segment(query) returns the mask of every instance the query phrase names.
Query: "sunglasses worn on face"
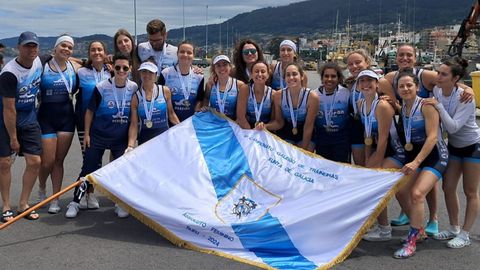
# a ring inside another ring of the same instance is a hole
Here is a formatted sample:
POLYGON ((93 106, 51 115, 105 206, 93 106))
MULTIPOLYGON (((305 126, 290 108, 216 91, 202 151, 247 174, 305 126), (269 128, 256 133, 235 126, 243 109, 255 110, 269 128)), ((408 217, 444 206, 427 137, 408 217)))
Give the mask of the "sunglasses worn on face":
POLYGON ((257 53, 257 50, 253 48, 254 49, 246 49, 242 50, 242 54, 244 55, 255 54, 257 53))
POLYGON ((122 70, 122 68, 124 72, 125 72, 129 71, 129 67, 127 66, 115 66, 115 70, 118 71, 122 70))

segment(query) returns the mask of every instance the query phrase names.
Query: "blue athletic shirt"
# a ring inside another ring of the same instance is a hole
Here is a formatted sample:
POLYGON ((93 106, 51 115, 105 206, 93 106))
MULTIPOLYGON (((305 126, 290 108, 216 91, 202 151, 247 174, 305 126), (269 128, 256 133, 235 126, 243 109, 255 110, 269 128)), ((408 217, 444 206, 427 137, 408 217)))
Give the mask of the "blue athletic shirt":
POLYGON ((67 82, 70 86, 72 92, 70 93, 62 78, 61 73, 53 70, 50 65, 51 62, 47 62, 44 66, 40 86, 41 99, 41 103, 71 103, 71 96, 76 92, 77 86, 77 78, 75 70, 71 62, 67 62, 66 66, 67 66, 66 70, 62 71, 65 78, 67 82))
POLYGON ((140 127, 138 139, 139 145, 158 135, 164 132, 169 128, 168 117, 168 112, 166 100, 164 95, 164 91, 163 86, 155 85, 156 89, 155 89, 153 94, 154 100, 154 105, 153 109, 151 109, 152 101, 148 100, 146 101, 147 109, 148 110, 152 110, 152 115, 151 119, 153 126, 150 128, 147 127, 147 113, 145 109, 145 105, 142 91, 137 91, 136 94, 138 101, 138 106, 137 110, 138 114, 140 127))
MULTIPOLYGON (((297 127, 304 124, 306 119, 307 111, 307 102, 310 91, 310 89, 301 88, 300 93, 299 107, 293 109, 294 117, 296 114, 297 127)), ((293 124, 290 112, 290 102, 288 101, 287 94, 289 92, 288 88, 282 89, 282 96, 281 109, 283 117, 288 124, 293 124)))
MULTIPOLYGON (((260 115, 260 122, 267 123, 270 121, 273 104, 272 97, 273 90, 271 87, 265 86, 266 90, 264 96, 262 109, 260 115)), ((255 102, 253 94, 253 84, 249 88, 249 95, 247 105, 247 121, 252 125, 256 124, 255 105, 254 107, 255 102)), ((259 108, 262 101, 260 100, 256 100, 256 107, 259 108)))
POLYGON ((342 142, 348 142, 349 138, 349 128, 350 120, 349 113, 350 91, 346 88, 340 85, 339 85, 333 94, 326 94, 323 87, 313 90, 313 91, 317 93, 320 98, 319 109, 315 122, 315 130, 318 138, 322 138, 316 141, 322 145, 327 145, 342 142), (331 121, 330 125, 331 129, 327 130, 327 125, 325 116, 325 112, 329 112, 332 105, 333 101, 332 115, 330 121, 331 121))
POLYGON ((282 69, 282 65, 280 61, 276 63, 272 76, 271 85, 271 87, 274 89, 281 89, 285 87, 286 87, 286 83, 284 82, 282 69), (282 84, 283 81, 283 86, 282 84))
MULTIPOLYGON (((38 56, 34 61, 31 68, 25 68, 18 63, 16 58, 7 63, 2 70, 0 74, 0 98, 2 97, 15 98, 15 105, 17 116, 16 124, 19 128, 37 122, 35 107, 36 101, 36 96, 40 88, 42 69, 42 62, 38 56)), ((0 102, 0 123, 3 123, 3 102, 0 102)))
MULTIPOLYGON (((372 117, 372 122, 371 137, 374 138, 378 138, 378 123, 375 115, 375 111, 369 111, 371 112, 367 113, 367 117, 371 115, 372 117)), ((365 126, 365 117, 361 110, 359 111, 361 118, 362 124, 364 125, 364 129, 366 129, 365 126)), ((377 98, 372 104, 371 107, 375 107, 374 109, 376 110, 376 106, 378 105, 379 101, 377 98)), ((363 108, 361 107, 366 106, 365 101, 365 99, 362 99, 360 108, 363 108)))
POLYGON ((177 65, 172 67, 169 67, 162 70, 159 80, 159 85, 164 85, 170 88, 173 108, 180 121, 184 120, 191 116, 195 113, 195 106, 198 101, 202 102, 204 95, 204 76, 201 74, 195 74, 191 69, 189 74, 179 74, 177 65), (186 102, 183 92, 182 83, 180 76, 182 77, 185 87, 190 89, 188 98, 188 102, 186 102), (188 88, 188 83, 190 80, 190 85, 188 88))
POLYGON ((90 101, 88 109, 95 113, 90 130, 91 145, 102 148, 108 148, 118 146, 123 146, 127 144, 128 136, 128 131, 130 120, 130 109, 132 96, 137 90, 137 83, 127 80, 126 86, 121 88, 117 88, 118 105, 121 112, 123 105, 122 99, 125 105, 123 111, 123 115, 119 115, 119 112, 113 90, 112 82, 114 78, 105 80, 96 85, 94 92, 90 101))
POLYGON ((93 93, 96 84, 111 77, 110 73, 105 65, 103 68, 103 71, 97 72, 93 66, 89 66, 80 68, 77 73, 79 80, 79 89, 76 96, 76 100, 75 109, 77 116, 81 119, 83 119, 93 93))
MULTIPOLYGON (((224 91, 225 92, 220 91, 220 99, 224 98, 225 93, 228 95, 225 100, 224 114, 228 117, 234 120, 236 119, 236 107, 238 92, 238 88, 237 79, 231 78, 230 76, 229 80, 231 83, 230 87, 224 91)), ((217 97, 217 93, 220 89, 217 89, 217 84, 214 84, 211 89, 209 102, 211 107, 215 109, 216 111, 221 112, 220 107, 218 103, 217 97)))

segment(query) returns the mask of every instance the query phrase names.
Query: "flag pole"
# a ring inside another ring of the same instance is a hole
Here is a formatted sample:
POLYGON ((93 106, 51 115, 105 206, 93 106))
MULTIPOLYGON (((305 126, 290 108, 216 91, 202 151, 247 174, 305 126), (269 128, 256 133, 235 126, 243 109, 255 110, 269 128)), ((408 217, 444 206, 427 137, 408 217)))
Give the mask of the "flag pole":
POLYGON ((56 193, 39 203, 31 207, 26 211, 16 216, 12 219, 5 223, 1 225, 0 226, 0 230, 2 230, 7 227, 11 225, 22 218, 28 215, 33 211, 38 209, 47 204, 53 200, 58 198, 60 196, 79 185, 83 182, 83 180, 79 180, 62 190, 56 193))

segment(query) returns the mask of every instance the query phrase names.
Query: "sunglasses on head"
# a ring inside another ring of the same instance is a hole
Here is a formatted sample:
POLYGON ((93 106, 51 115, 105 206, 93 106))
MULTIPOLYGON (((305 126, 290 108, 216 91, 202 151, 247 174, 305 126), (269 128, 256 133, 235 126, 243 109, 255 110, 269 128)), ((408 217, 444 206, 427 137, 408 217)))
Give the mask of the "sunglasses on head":
POLYGON ((242 54, 244 55, 255 54, 257 53, 257 50, 254 48, 250 49, 246 49, 242 50, 242 54))
POLYGON ((116 71, 119 71, 123 69, 124 73, 125 72, 129 71, 129 67, 127 66, 118 66, 118 65, 114 67, 116 71))

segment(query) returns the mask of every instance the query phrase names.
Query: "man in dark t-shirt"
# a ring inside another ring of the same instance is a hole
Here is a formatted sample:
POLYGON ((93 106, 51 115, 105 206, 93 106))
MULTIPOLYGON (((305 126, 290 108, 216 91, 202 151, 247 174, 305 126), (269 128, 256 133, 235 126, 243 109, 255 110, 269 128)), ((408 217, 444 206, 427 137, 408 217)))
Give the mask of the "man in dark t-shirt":
MULTIPOLYGON (((38 56, 39 52, 39 44, 38 37, 33 32, 23 32, 18 39, 19 56, 7 63, 0 73, 0 188, 3 205, 1 221, 7 222, 15 217, 10 205, 11 167, 17 155, 23 155, 26 161, 26 165, 23 177, 23 185, 18 208, 18 215, 29 208, 28 202, 30 194, 37 178, 41 161, 41 134, 35 111, 35 102, 40 83, 42 64, 38 56)), ((40 217, 34 210, 24 217, 30 220, 35 220, 40 217)))

